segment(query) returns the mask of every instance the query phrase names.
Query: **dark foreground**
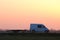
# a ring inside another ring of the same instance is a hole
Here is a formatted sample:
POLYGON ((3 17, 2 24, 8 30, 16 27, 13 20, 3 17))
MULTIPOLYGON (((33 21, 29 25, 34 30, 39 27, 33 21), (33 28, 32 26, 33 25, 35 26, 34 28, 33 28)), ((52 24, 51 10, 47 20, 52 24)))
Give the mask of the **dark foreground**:
POLYGON ((60 40, 60 34, 50 33, 18 33, 20 34, 16 33, 10 34, 12 33, 8 34, 3 33, 5 34, 0 34, 0 40, 60 40))

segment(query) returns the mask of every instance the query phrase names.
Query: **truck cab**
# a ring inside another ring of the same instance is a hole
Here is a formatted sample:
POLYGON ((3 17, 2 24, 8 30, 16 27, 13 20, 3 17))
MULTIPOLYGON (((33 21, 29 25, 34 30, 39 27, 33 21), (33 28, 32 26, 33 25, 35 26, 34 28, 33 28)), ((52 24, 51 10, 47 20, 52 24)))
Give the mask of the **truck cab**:
POLYGON ((44 26, 46 25, 40 24, 30 24, 30 31, 33 32, 41 32, 39 33, 45 32, 43 33, 49 32, 48 28, 46 27, 44 26))

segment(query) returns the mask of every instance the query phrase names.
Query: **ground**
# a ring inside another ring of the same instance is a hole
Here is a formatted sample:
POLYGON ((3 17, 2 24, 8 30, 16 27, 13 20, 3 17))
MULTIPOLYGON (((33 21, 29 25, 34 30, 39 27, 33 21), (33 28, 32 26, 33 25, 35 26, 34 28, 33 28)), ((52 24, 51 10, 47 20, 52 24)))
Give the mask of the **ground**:
POLYGON ((55 35, 51 34, 19 34, 17 35, 18 34, 14 35, 9 34, 11 35, 3 34, 5 35, 0 35, 0 40, 60 40, 60 34, 53 34, 55 35))

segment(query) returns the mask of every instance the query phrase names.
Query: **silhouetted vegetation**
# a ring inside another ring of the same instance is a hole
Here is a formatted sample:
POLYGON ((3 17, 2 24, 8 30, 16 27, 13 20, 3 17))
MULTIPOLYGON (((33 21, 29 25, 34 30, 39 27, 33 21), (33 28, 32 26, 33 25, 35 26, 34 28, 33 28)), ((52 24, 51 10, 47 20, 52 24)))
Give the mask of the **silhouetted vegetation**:
POLYGON ((55 33, 11 33, 5 34, 5 33, 1 35, 0 36, 0 40, 60 40, 60 34, 58 33, 59 34, 55 33))
POLYGON ((4 31, 0 31, 0 40, 60 40, 60 33, 57 32, 60 32, 60 30, 56 31, 57 30, 50 30, 50 32, 48 33, 37 33, 33 31, 31 32, 28 30, 8 30, 4 31))

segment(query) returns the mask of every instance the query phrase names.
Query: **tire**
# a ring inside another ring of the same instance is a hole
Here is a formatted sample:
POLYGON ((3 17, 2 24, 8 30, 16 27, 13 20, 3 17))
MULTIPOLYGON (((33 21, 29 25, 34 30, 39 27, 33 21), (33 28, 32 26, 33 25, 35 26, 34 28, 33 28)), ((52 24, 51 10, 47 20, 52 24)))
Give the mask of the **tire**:
POLYGON ((32 33, 35 33, 35 30, 32 30, 32 33))
POLYGON ((48 33, 49 31, 50 30, 45 30, 45 33, 48 33))

